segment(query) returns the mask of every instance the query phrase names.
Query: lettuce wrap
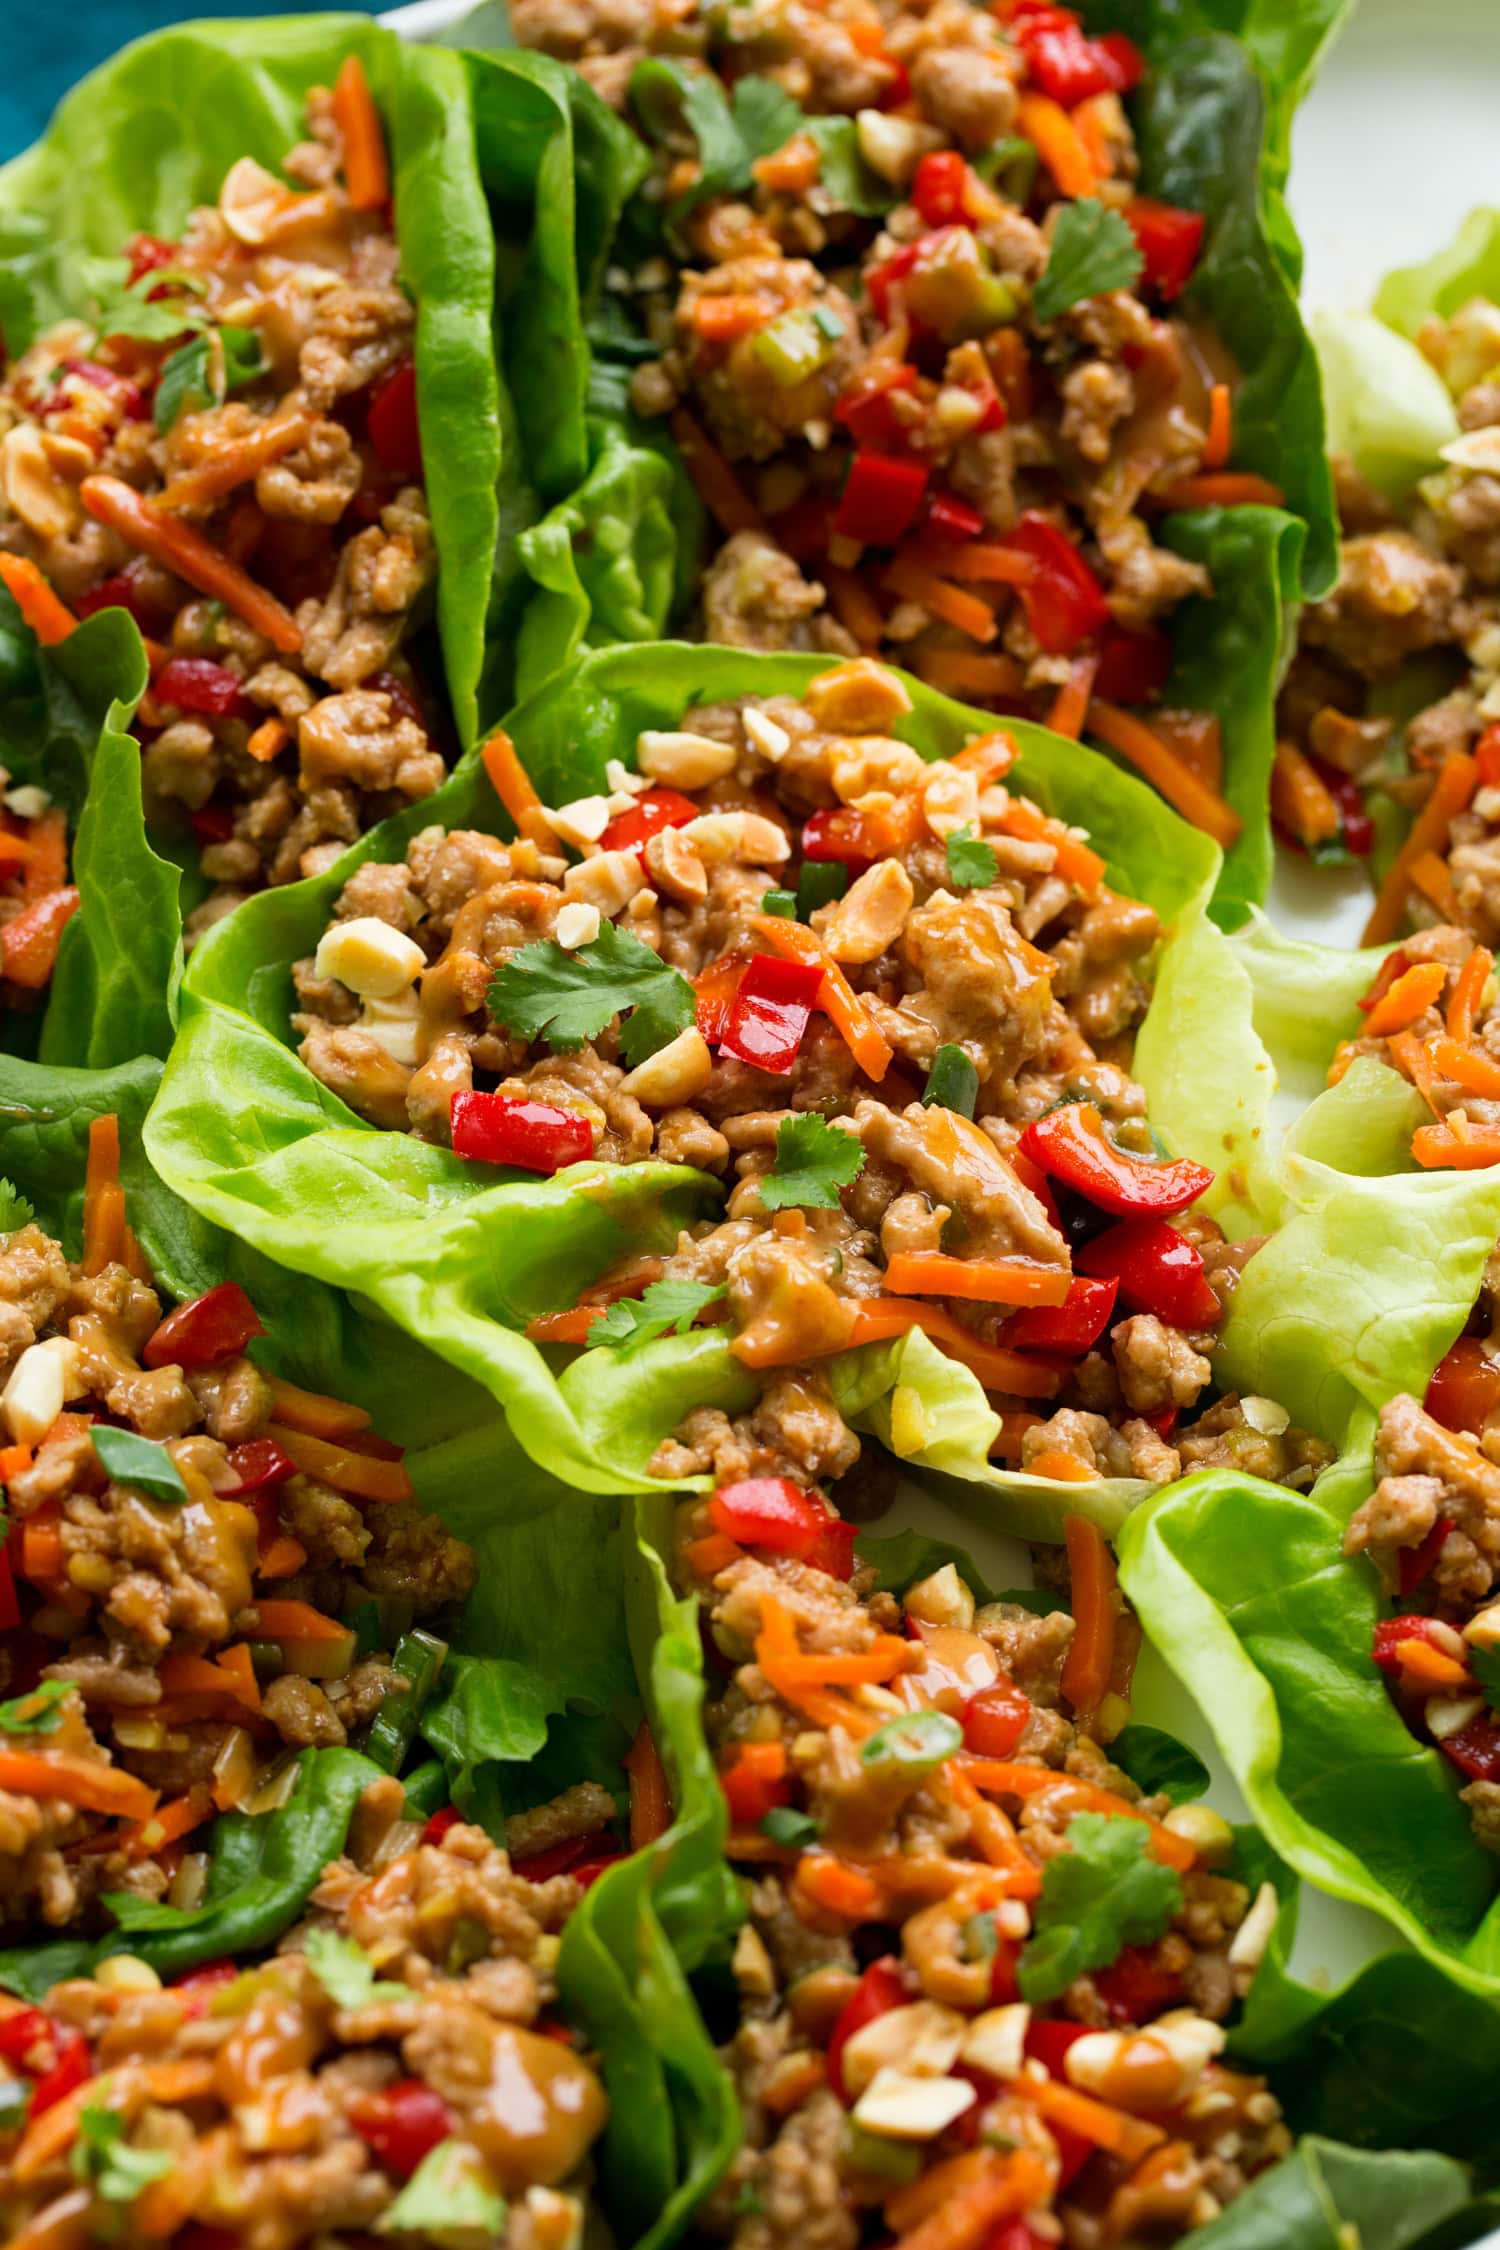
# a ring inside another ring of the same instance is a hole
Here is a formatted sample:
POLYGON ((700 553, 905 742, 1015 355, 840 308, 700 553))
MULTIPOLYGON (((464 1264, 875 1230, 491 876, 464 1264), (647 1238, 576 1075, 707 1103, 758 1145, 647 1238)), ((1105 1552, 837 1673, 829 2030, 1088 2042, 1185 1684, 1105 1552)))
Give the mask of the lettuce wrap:
MULTIPOLYGON (((289 1051, 290 965, 313 950, 335 896, 360 858, 398 859, 416 828, 439 823, 509 832, 478 761, 467 761, 438 797, 367 838, 326 877, 252 900, 195 952, 184 992, 182 1029, 148 1133, 154 1163, 185 1200, 285 1264, 356 1289, 492 1391, 529 1454, 547 1471, 587 1492, 649 1491, 648 1459, 693 1403, 742 1409, 752 1386, 721 1335, 702 1329, 627 1353, 595 1348, 571 1359, 526 1340, 529 1320, 570 1304, 623 1251, 668 1248, 682 1224, 714 1207, 717 1184, 680 1166, 577 1164, 549 1178, 514 1177, 361 1121, 289 1051)), ((1216 850, 1135 780, 1038 728, 1016 725, 1021 785, 1049 811, 1086 827, 1120 888, 1149 900, 1166 926, 1153 1005, 1139 1037, 1136 1066, 1165 1142, 1223 1172, 1214 1194, 1227 1201, 1257 1147, 1273 1071, 1250 1025, 1250 984, 1204 909, 1216 873, 1216 850)), ((596 654, 513 715, 510 729, 545 801, 562 802, 601 785, 607 760, 630 751, 642 726, 673 726, 694 702, 797 690, 820 669, 819 661, 669 645, 596 654)), ((973 1500, 1028 1537, 1059 1538, 1063 1508, 1059 1486, 988 1463, 998 1424, 976 1380, 919 1335, 846 1353, 827 1364, 844 1415, 918 1467, 954 1480, 973 1500)), ((904 737, 927 755, 949 754, 985 726, 982 718, 914 683, 904 737)), ((1113 1531, 1144 1487, 1128 1478, 1068 1487, 1068 1499, 1113 1531)))

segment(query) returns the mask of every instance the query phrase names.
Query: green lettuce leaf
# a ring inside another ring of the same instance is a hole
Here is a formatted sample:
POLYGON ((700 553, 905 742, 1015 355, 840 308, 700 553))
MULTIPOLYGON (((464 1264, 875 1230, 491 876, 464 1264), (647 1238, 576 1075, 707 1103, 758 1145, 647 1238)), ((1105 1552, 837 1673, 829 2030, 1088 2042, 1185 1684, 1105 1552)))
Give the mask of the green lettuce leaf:
POLYGON ((1451 243, 1424 262, 1392 272, 1377 290, 1373 308, 1377 317, 1403 336, 1413 337, 1428 317, 1450 318, 1474 297, 1500 301, 1500 210, 1479 207, 1468 215, 1451 243))
POLYGON ((1219 2217, 1195 2232, 1194 2241, 1204 2250, 1345 2250, 1354 2242, 1363 2250, 1418 2250, 1445 2221, 1460 2221, 1460 2232, 1440 2239, 1468 2243, 1486 2232, 1493 2219, 1473 2203, 1464 2167, 1441 2155, 1398 2151, 1370 2153, 1309 2135, 1286 2160, 1258 2177, 1219 2217))
POLYGON ((1459 426, 1452 398, 1437 371, 1408 338, 1371 313, 1315 313, 1309 323, 1321 368, 1330 450, 1346 453, 1362 475, 1398 503, 1408 497, 1418 478, 1434 469, 1441 447, 1458 435, 1459 426))

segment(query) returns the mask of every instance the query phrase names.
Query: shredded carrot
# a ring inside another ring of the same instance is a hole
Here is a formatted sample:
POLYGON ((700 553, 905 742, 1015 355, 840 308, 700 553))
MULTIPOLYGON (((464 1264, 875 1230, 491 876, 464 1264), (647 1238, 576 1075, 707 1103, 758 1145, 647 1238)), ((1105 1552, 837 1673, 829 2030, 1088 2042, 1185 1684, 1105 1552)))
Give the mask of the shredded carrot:
POLYGON ((955 1802, 968 1814, 972 1835, 987 1863, 1005 1874, 1007 1895, 1024 1899, 1039 1897, 1042 1889, 1042 1872, 1024 1850, 1012 1824, 999 1807, 988 1802, 958 1765, 950 1761, 944 1770, 945 1783, 955 1802))
POLYGON ((815 1918, 821 1914, 831 1915, 855 1924, 879 1919, 885 1903, 881 1885, 863 1871, 827 1852, 805 1851, 798 1860, 791 1886, 792 1906, 805 1918, 815 1918))
POLYGON ((1019 754, 1015 738, 1005 729, 994 729, 972 739, 949 761, 962 771, 972 774, 982 789, 1007 775, 1019 754))
POLYGON ((1042 1418, 1038 1414, 1024 1410, 1012 1410, 999 1415, 1000 1430, 990 1449, 991 1457, 1019 1461, 1022 1454, 1024 1435, 1027 1429, 1039 1426, 1042 1418))
POLYGON ((1049 843, 1055 850, 1054 872, 1088 894, 1097 890, 1106 872, 1105 863, 1101 856, 1069 832, 1061 822, 1048 818, 1024 800, 1013 800, 998 824, 1004 833, 1029 841, 1049 843))
POLYGON ((715 1531, 687 1544, 683 1550, 684 1560, 694 1575, 706 1579, 712 1578, 742 1557, 745 1549, 726 1535, 715 1531))
POLYGON ((776 916, 750 916, 751 927, 768 942, 769 949, 787 958, 819 966, 823 974, 817 1002, 837 1028, 863 1073, 875 1083, 884 1078, 893 1058, 893 1051, 860 997, 855 994, 840 966, 828 955, 814 933, 803 924, 776 916))
POLYGON ((156 501, 160 507, 175 510, 214 503, 304 443, 314 427, 313 417, 301 412, 283 410, 217 447, 165 487, 156 501))
POLYGON ((525 1333, 531 1341, 568 1344, 581 1344, 585 1342, 594 1323, 605 1315, 607 1308, 601 1304, 578 1306, 567 1310, 536 1316, 527 1325, 525 1333))
POLYGON ((1364 1028, 1367 1036, 1382 1037, 1409 1028, 1436 1003, 1446 980, 1446 968, 1441 962, 1422 962, 1411 967, 1399 976, 1368 1014, 1364 1028))
POLYGON ((34 901, 0 928, 0 972, 10 981, 28 990, 40 990, 47 984, 55 966, 64 929, 81 904, 79 889, 68 885, 34 901))
POLYGON ((1461 1131, 1458 1122, 1461 1112, 1453 1112, 1440 1124, 1418 1128, 1413 1137, 1412 1152, 1417 1163, 1424 1168, 1481 1169, 1500 1162, 1500 1128, 1488 1127, 1477 1129, 1467 1126, 1461 1131))
POLYGON ((1232 395, 1228 383, 1216 383, 1210 388, 1208 425, 1201 457, 1202 467, 1205 471, 1221 470, 1228 461, 1232 447, 1232 395))
POLYGON ((1053 733, 1075 741, 1081 736, 1086 720, 1099 658, 1096 652, 1075 660, 1065 681, 1056 695, 1047 723, 1053 733))
POLYGON ((32 1465, 34 1457, 31 1445, 23 1443, 17 1443, 0 1448, 0 1485, 6 1484, 16 1477, 25 1473, 32 1465))
POLYGON ((1217 714, 1168 708, 1154 710, 1151 722, 1154 730, 1170 750, 1191 773, 1217 794, 1222 794, 1223 759, 1221 726, 1217 714))
POLYGON ((112 1111, 90 1120, 84 1194, 83 1235, 83 1262, 85 1275, 93 1277, 118 1260, 122 1245, 120 1231, 124 1222, 124 1197, 119 1185, 120 1149, 118 1118, 112 1111))
POLYGON ((272 1422, 263 1434, 276 1441, 302 1471, 352 1497, 391 1505, 411 1499, 413 1489, 402 1461, 382 1458, 335 1445, 290 1426, 272 1422))
POLYGON ((1454 751, 1445 760, 1429 796, 1383 882, 1362 936, 1365 946, 1382 943, 1395 935, 1405 916, 1405 905, 1413 864, 1428 850, 1443 850, 1453 818, 1468 805, 1478 779, 1477 761, 1466 753, 1454 751))
POLYGON ((1000 583, 1019 587, 1029 584, 1035 575, 1036 566, 1029 556, 998 543, 974 540, 955 547, 944 563, 948 574, 963 581, 975 583, 1000 583))
POLYGON ((1450 1038, 1465 1041, 1472 1036, 1474 1025, 1494 963, 1494 956, 1488 948, 1476 946, 1470 954, 1458 976, 1448 1006, 1445 1027, 1450 1038))
POLYGON ((258 1573, 264 1579, 274 1581, 295 1575, 307 1562, 307 1550, 299 1540, 287 1534, 277 1533, 259 1550, 257 1560, 258 1573))
POLYGON ((1446 864, 1435 852, 1428 851, 1417 856, 1410 868, 1410 883, 1435 907, 1445 922, 1457 921, 1459 909, 1446 864))
MULTIPOLYGON (((117 2070, 81 2082, 28 2123, 12 2163, 18 2182, 37 2178, 58 2162, 78 2133, 80 2120, 85 2109, 120 2107, 124 2072, 117 2070)), ((188 2057, 128 2067, 127 2088, 132 2093, 138 2090, 147 2100, 168 2105, 182 2105, 211 2096, 217 2088, 217 2065, 210 2057, 188 2057)), ((49 2250, 58 2250, 58 2237, 48 2235, 49 2250)))
POLYGON ((1052 1398, 1062 1386, 1062 1372, 1057 1364, 1040 1356, 1019 1354, 999 1345, 988 1345, 937 1304, 889 1295, 856 1301, 847 1341, 850 1346, 892 1340, 916 1326, 973 1372, 985 1388, 1021 1398, 1052 1398))
POLYGON ((99 1813, 133 1819, 145 1819, 155 1808, 158 1793, 137 1778, 96 1758, 60 1753, 36 1753, 0 1749, 0 1789, 46 1801, 60 1801, 99 1813))
POLYGON ((230 1678, 240 1701, 250 1710, 258 1712, 261 1707, 261 1694, 258 1680, 255 1674, 252 1655, 248 1643, 236 1643, 221 1649, 217 1661, 218 1668, 230 1678))
POLYGON ((693 306, 692 324, 697 334, 707 342, 727 345, 756 332, 766 325, 768 317, 767 309, 760 298, 750 293, 727 293, 720 295, 700 295, 693 306))
POLYGON ((629 1838, 632 1850, 639 1850, 659 1840, 671 1826, 671 1810, 666 1774, 648 1722, 642 1720, 624 1762, 630 1786, 629 1838))
POLYGON ((148 1817, 126 1829, 119 1839, 127 1858, 134 1859, 154 1856, 167 1845, 190 1833, 211 1815, 213 1808, 212 1793, 206 1785, 197 1784, 184 1795, 161 1806, 148 1817))
POLYGON ((1500 1099, 1500 1062, 1470 1046, 1447 1039, 1439 1039, 1432 1047, 1432 1057, 1441 1076, 1486 1099, 1500 1099))
POLYGON ((276 1377, 267 1377, 274 1419, 294 1429, 332 1441, 368 1429, 371 1415, 357 1406, 302 1389, 276 1377))
POLYGON ((67 638, 77 628, 78 620, 56 594, 36 563, 28 558, 0 552, 0 578, 20 611, 23 620, 42 646, 51 646, 67 638))
POLYGON ((862 650, 878 649, 884 635, 884 616, 874 597, 854 573, 832 564, 822 566, 821 573, 836 618, 862 650))
POLYGON ((549 851, 556 850, 556 837, 545 817, 541 800, 517 753, 513 740, 504 729, 497 729, 485 743, 481 755, 487 776, 500 802, 519 834, 549 851))
POLYGON ((0 873, 11 874, 27 865, 33 856, 31 843, 21 835, 0 829, 0 873))
POLYGON ((1111 93, 1091 96, 1072 108, 1071 116, 1097 178, 1102 181, 1110 177, 1114 168, 1110 133, 1118 116, 1118 102, 1111 93))
POLYGON ((281 1598, 269 1600, 257 1599, 253 1604, 258 1620, 255 1630, 256 1639, 334 1641, 348 1637, 350 1628, 300 1600, 281 1598))
POLYGON ((230 1700, 254 1712, 260 1710, 260 1695, 251 1667, 249 1689, 237 1666, 225 1667, 205 1657, 189 1654, 175 1654, 164 1659, 158 1671, 163 1695, 209 1695, 230 1700))
POLYGON ((1050 2191, 1049 2173, 1042 2159, 1026 2150, 1005 2155, 991 2154, 991 2166, 968 2185, 949 2193, 916 2227, 899 2235, 900 2250, 979 2250, 1001 2220, 1046 2204, 1050 2191))
POLYGON ((1125 710, 1096 698, 1090 708, 1089 731, 1133 764, 1183 817, 1212 836, 1226 850, 1241 833, 1241 819, 1221 797, 1210 791, 1144 722, 1125 710))
POLYGON ((903 600, 910 600, 982 645, 996 639, 999 630, 995 613, 987 602, 938 576, 913 558, 900 555, 889 564, 883 575, 883 583, 903 600))
POLYGON ((1163 2128, 1078 2091, 1053 2078, 1026 2078, 1017 2082, 1016 2090, 1034 2105, 1048 2121, 1061 2126, 1129 2164, 1134 2164, 1168 2138, 1163 2128))
POLYGON ((899 1253, 889 1258, 885 1277, 888 1290, 895 1295, 938 1295, 1009 1305, 1062 1305, 1066 1300, 1072 1278, 1065 1267, 1048 1267, 1020 1260, 969 1259, 934 1253, 899 1253))
POLYGON ((731 467, 691 413, 680 407, 671 416, 670 428, 684 465, 705 506, 727 537, 744 530, 765 530, 761 515, 744 491, 731 467))
POLYGON ((67 819, 62 807, 49 808, 30 824, 27 838, 28 856, 23 875, 23 896, 28 903, 49 896, 65 887, 67 875, 67 819))
POLYGON ((1273 817, 1303 845, 1315 845, 1339 837, 1343 820, 1337 801, 1309 759, 1296 745, 1283 739, 1276 744, 1270 787, 1270 803, 1273 817))
POLYGON ((761 2088, 759 2096, 762 2105, 775 2117, 786 2117, 825 2083, 826 2069, 823 2056, 810 2051, 778 2069, 761 2088))
POLYGON ((804 194, 818 182, 821 166, 821 151, 810 132, 798 130, 780 148, 752 162, 752 174, 759 183, 773 193, 797 195, 804 194))
POLYGON ((982 702, 1017 696, 1024 681, 1019 664, 1007 655, 954 648, 936 648, 922 654, 916 659, 921 678, 934 689, 966 701, 982 702))
POLYGON ((1473 1685, 1472 1678, 1466 1666, 1420 1639, 1414 1637, 1396 1642, 1393 1653, 1403 1670, 1429 1687, 1444 1689, 1455 1689, 1473 1685))
POLYGON ((1057 1449, 1050 1449, 1034 1457, 1028 1465, 1028 1472, 1053 1481, 1079 1483, 1097 1481, 1098 1472, 1090 1468, 1076 1456, 1057 1449))
POLYGON ((30 1583, 43 1585, 61 1578, 66 1568, 59 1521, 28 1519, 21 1524, 19 1574, 30 1583))
POLYGON ((941 2160, 924 2168, 910 2184, 893 2190, 885 2202, 884 2215, 889 2226, 898 2233, 906 2232, 952 2196, 992 2170, 995 2160, 993 2152, 983 2147, 975 2147, 960 2155, 941 2160))
POLYGON ((290 740, 289 728, 281 719, 271 716, 257 725, 248 737, 245 746, 247 753, 258 762, 267 763, 274 759, 290 740))
POLYGON ((1072 1586, 1074 1630, 1061 1676, 1061 1691, 1077 1713, 1093 1713, 1107 1691, 1113 1665, 1118 1612, 1117 1575, 1109 1546, 1098 1526, 1079 1514, 1070 1514, 1065 1518, 1064 1531, 1072 1586))
POLYGON ((896 1635, 880 1634, 867 1650, 857 1652, 780 1655, 775 1660, 778 1679, 818 1686, 846 1686, 883 1685, 910 1667, 912 1644, 896 1635))
POLYGON ((762 1602, 761 1625, 755 1644, 756 1661, 769 1683, 782 1698, 824 1730, 840 1727, 858 1739, 874 1731, 878 1720, 846 1696, 809 1683, 792 1615, 774 1596, 762 1602))
POLYGON ((352 52, 345 57, 335 79, 331 108, 343 142, 343 169, 350 207, 357 212, 381 211, 390 201, 390 178, 383 132, 362 61, 352 52))
POLYGON ((1182 1871, 1195 1864, 1196 1852, 1189 1840, 1152 1819, 1120 1796, 1097 1785, 1044 1766, 963 1756, 958 1764, 965 1775, 981 1790, 1023 1799, 1052 1793, 1079 1809, 1098 1811, 1112 1817, 1128 1817, 1142 1822, 1149 1830, 1153 1856, 1182 1871))
POLYGON ((1163 506, 1170 509, 1217 506, 1261 505, 1279 507, 1285 502, 1282 488, 1265 478, 1249 472, 1221 471, 1184 478, 1158 497, 1163 506))
POLYGON ((1017 130, 1034 144, 1063 196, 1074 199, 1094 195, 1098 181, 1086 148, 1068 112, 1059 103, 1049 97, 1032 92, 1022 93, 1017 110, 1017 130))
POLYGON ((1437 1097, 1438 1075, 1432 1053, 1411 1032, 1398 1032, 1390 1037, 1391 1058, 1403 1074, 1407 1076, 1434 1113, 1438 1115, 1441 1106, 1437 1097))
POLYGON ((146 499, 117 477, 95 474, 82 480, 78 496, 89 515, 117 533, 124 541, 177 574, 203 594, 222 601, 282 653, 295 654, 302 648, 302 633, 291 613, 202 535, 146 499))

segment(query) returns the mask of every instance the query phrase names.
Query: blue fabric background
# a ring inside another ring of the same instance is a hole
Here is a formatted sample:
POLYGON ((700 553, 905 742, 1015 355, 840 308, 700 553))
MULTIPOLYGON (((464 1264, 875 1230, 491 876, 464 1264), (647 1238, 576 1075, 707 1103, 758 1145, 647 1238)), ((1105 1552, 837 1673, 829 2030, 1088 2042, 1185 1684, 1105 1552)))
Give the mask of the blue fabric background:
MULTIPOLYGON (((70 86, 114 51, 142 33, 197 15, 246 16, 259 14, 316 12, 287 5, 280 8, 228 0, 204 0, 202 7, 165 0, 0 0, 0 21, 4 27, 4 58, 0 81, 0 159, 18 153, 40 133, 57 103, 70 86)), ((362 0, 368 12, 381 14, 394 0, 362 0)), ((361 0, 344 0, 346 5, 359 6, 361 0)))

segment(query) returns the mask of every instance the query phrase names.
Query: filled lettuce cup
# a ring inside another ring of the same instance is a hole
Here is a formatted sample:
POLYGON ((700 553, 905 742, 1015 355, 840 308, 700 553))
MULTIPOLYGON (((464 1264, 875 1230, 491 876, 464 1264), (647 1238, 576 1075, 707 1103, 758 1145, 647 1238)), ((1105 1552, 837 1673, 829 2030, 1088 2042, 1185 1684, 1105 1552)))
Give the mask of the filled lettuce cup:
POLYGON ((1023 723, 1002 732, 866 659, 840 666, 671 647, 602 655, 521 711, 436 807, 443 824, 409 816, 333 877, 257 908, 194 961, 179 1046, 151 1130, 155 1161, 183 1195, 287 1263, 343 1275, 493 1386, 524 1445, 551 1471, 595 1490, 731 1476, 749 1462, 810 1488, 852 1471, 861 1435, 992 1496, 1026 1535, 1058 1539, 1065 1503, 1113 1530, 1139 1493, 1193 1465, 1236 1459, 1305 1487, 1330 1454, 1322 1435, 1215 1385, 1211 1361, 1224 1310, 1257 1246, 1244 1223, 1231 1245, 1212 1214, 1257 1143, 1268 1064, 1247 1021, 1248 989, 1202 911, 1216 855, 1130 778, 1023 723), (194 1089, 232 1048, 237 1086, 207 1120, 194 1089))
POLYGON ((512 36, 569 62, 634 124, 653 159, 614 243, 598 350, 628 376, 631 408, 671 436, 708 512, 712 544, 694 617, 705 638, 735 647, 884 655, 946 693, 1107 745, 1225 848, 1225 911, 1262 896, 1270 862, 1265 800, 1283 599, 1330 582, 1335 537, 1315 362, 1294 303, 1295 242, 1278 199, 1286 122, 1332 10, 1310 10, 1295 55, 1217 30, 1192 38, 1170 9, 878 10, 855 0, 826 12, 777 7, 741 23, 705 7, 666 17, 514 0, 512 36))

